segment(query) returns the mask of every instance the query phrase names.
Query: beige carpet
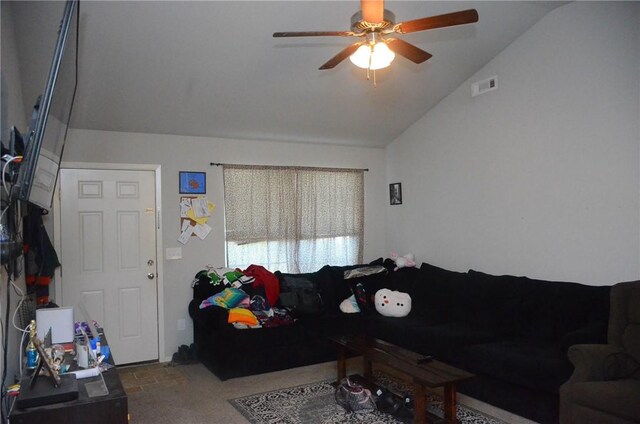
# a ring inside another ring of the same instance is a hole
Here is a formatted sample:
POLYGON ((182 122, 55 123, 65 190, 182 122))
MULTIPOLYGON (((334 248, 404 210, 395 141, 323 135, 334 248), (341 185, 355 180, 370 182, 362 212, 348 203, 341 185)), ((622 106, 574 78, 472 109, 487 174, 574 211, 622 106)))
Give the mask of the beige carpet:
MULTIPOLYGON (((179 424, 218 423, 222 424, 247 423, 243 416, 229 403, 227 399, 233 399, 253 394, 334 378, 336 374, 335 362, 326 363, 265 374, 233 379, 222 382, 201 364, 174 366, 166 364, 155 364, 140 366, 119 368, 120 375, 128 395, 131 424, 179 424)), ((531 424, 529 421, 462 395, 457 398, 461 403, 510 423, 519 424, 531 424)), ((360 360, 355 358, 348 361, 348 373, 360 372, 360 360)))

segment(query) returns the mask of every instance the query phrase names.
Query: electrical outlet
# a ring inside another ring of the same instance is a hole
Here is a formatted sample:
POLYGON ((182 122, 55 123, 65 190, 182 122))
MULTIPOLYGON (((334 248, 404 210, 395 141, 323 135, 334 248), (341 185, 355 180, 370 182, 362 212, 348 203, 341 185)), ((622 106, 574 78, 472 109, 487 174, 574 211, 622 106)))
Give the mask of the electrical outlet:
POLYGON ((177 326, 178 331, 182 331, 186 329, 186 320, 184 319, 178 319, 177 326))

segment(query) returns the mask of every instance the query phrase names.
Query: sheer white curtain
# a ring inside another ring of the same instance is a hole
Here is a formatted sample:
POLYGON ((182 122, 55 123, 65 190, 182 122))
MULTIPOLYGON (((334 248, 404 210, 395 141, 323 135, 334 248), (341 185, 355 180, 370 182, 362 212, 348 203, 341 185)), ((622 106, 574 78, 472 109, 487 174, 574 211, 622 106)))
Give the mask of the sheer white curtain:
POLYGON ((364 176, 361 170, 314 168, 224 165, 225 212, 227 253, 227 266, 243 268, 252 263, 260 264, 273 271, 278 270, 285 272, 313 272, 326 264, 343 265, 362 262, 364 215, 364 176))

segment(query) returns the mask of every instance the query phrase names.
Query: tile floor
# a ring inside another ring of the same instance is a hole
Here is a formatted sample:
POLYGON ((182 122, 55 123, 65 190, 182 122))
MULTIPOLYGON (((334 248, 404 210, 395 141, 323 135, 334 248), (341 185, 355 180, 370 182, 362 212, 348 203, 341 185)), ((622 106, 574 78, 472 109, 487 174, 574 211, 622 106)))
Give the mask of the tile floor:
POLYGON ((118 367, 118 371, 124 388, 127 394, 131 394, 137 392, 152 390, 161 387, 165 387, 183 385, 187 385, 187 378, 180 372, 178 368, 167 363, 153 363, 149 364, 135 365, 132 366, 118 367))

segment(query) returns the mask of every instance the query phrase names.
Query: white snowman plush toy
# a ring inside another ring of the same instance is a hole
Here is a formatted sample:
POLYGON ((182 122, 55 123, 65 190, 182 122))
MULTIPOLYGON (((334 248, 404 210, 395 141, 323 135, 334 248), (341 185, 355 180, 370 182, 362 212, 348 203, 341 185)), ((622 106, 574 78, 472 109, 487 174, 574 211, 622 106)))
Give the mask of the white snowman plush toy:
POLYGON ((388 317, 405 317, 411 312, 411 298, 409 294, 397 291, 392 291, 388 289, 381 289, 376 292, 374 297, 376 310, 382 315, 388 317))

